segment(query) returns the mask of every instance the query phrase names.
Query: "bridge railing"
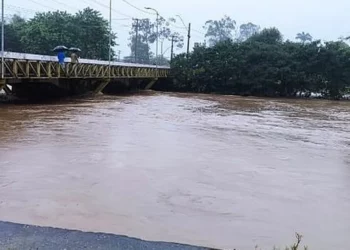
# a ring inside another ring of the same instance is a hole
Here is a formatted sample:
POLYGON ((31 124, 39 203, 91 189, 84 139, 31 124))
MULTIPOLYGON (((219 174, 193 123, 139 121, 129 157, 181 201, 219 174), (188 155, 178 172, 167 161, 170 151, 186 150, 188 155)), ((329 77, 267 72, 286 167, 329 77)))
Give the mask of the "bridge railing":
POLYGON ((63 65, 59 64, 56 57, 51 56, 17 53, 9 52, 5 52, 4 57, 4 78, 7 79, 35 79, 58 78, 88 78, 92 79, 125 78, 160 78, 169 76, 170 67, 151 65, 117 62, 113 62, 85 59, 79 59, 79 63, 71 63, 68 57, 63 65))

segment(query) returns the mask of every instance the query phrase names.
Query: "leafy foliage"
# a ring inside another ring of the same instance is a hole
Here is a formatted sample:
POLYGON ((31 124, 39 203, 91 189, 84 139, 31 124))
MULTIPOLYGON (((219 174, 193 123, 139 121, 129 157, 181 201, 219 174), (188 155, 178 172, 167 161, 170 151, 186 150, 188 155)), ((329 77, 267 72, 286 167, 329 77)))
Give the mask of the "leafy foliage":
POLYGON ((208 20, 205 24, 204 29, 205 27, 206 31, 205 37, 208 38, 209 44, 211 46, 213 46, 220 42, 222 42, 228 40, 233 39, 233 32, 235 31, 236 25, 236 21, 231 19, 229 16, 223 16, 225 17, 220 20, 208 20))
MULTIPOLYGON (((183 40, 183 36, 176 32, 173 32, 170 28, 171 23, 177 22, 175 18, 170 18, 167 20, 162 17, 158 18, 158 34, 157 31, 157 22, 151 22, 150 19, 135 19, 133 22, 131 31, 129 32, 130 36, 129 41, 130 41, 129 46, 131 50, 130 56, 124 58, 124 62, 125 61, 135 62, 135 51, 136 53, 136 61, 143 63, 150 63, 151 61, 155 61, 153 54, 150 50, 150 44, 154 44, 158 36, 161 48, 164 41, 171 41, 172 37, 174 37, 175 46, 178 48, 182 48, 184 44, 183 40), (137 33, 137 39, 135 38, 137 33)), ((165 64, 169 63, 161 58, 162 54, 159 59, 159 62, 165 64)))
POLYGON ((224 40, 211 47, 199 46, 195 47, 188 60, 184 54, 176 56, 172 63, 172 74, 176 81, 169 87, 173 90, 211 93, 210 92, 230 94, 265 96, 293 97, 302 95, 309 96, 313 93, 317 93, 326 98, 340 99, 350 85, 350 47, 342 41, 322 43, 318 41, 303 44, 289 41, 284 42, 281 33, 275 28, 269 28, 255 34, 243 42, 235 42, 231 40, 224 40))
POLYGON ((137 38, 138 40, 136 45, 136 35, 130 38, 131 42, 129 45, 130 49, 131 49, 131 53, 130 57, 128 57, 124 58, 124 61, 129 62, 135 62, 135 53, 137 53, 136 58, 136 62, 138 63, 142 63, 147 64, 150 62, 150 58, 152 58, 152 53, 151 53, 149 44, 146 42, 142 42, 142 38, 140 37, 137 38), (136 47, 137 44, 137 49, 136 47))
MULTIPOLYGON (((6 23, 5 50, 9 51, 20 52, 44 54, 53 54, 52 49, 58 45, 64 45, 70 47, 78 47, 83 51, 79 54, 83 57, 94 59, 108 59, 109 51, 109 30, 108 21, 104 19, 100 13, 90 8, 87 8, 82 11, 80 11, 74 15, 62 11, 37 13, 33 18, 27 21, 15 15, 7 25, 6 23)), ((112 46, 114 46, 116 37, 115 34, 112 34, 112 46)), ((114 55, 114 51, 112 51, 112 56, 114 55)))
POLYGON ((306 41, 312 42, 313 38, 309 33, 301 32, 303 33, 298 33, 296 37, 296 39, 300 40, 303 43, 308 42, 306 41))
POLYGON ((25 24, 25 20, 19 16, 18 15, 14 15, 11 19, 9 23, 4 25, 5 35, 6 33, 5 39, 5 43, 4 45, 6 50, 10 51, 23 52, 23 46, 22 48, 21 38, 22 34, 21 33, 21 29, 25 24))
POLYGON ((242 24, 240 27, 239 35, 238 40, 239 41, 241 42, 246 40, 250 38, 252 36, 256 34, 260 31, 260 27, 259 26, 254 24, 250 22, 246 24, 242 24))
POLYGON ((131 50, 131 53, 129 57, 124 58, 124 62, 125 61, 135 62, 135 53, 137 53, 137 62, 149 63, 151 55, 150 48, 149 44, 155 42, 154 33, 154 23, 151 22, 150 19, 134 19, 132 24, 132 28, 130 32, 129 31, 130 36, 129 40, 130 40, 129 46, 131 50), (137 33, 137 38, 135 37, 137 33))
POLYGON ((172 37, 173 38, 174 44, 175 47, 179 49, 183 48, 184 44, 184 37, 180 34, 177 32, 173 32, 172 34, 171 32, 170 41, 172 37))

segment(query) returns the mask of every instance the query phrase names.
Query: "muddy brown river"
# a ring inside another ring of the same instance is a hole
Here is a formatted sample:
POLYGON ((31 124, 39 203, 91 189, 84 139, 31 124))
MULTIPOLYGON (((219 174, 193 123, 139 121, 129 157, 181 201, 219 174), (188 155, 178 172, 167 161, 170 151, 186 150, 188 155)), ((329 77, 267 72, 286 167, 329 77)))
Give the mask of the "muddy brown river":
POLYGON ((148 240, 171 241, 222 248, 253 249, 257 245, 264 249, 293 243, 295 231, 304 235, 303 243, 309 245, 310 249, 325 250, 349 250, 350 244, 350 102, 335 102, 315 100, 287 100, 206 95, 144 93, 130 96, 99 96, 93 99, 72 100, 50 104, 20 105, 0 105, 0 220, 29 224, 127 235, 148 240))

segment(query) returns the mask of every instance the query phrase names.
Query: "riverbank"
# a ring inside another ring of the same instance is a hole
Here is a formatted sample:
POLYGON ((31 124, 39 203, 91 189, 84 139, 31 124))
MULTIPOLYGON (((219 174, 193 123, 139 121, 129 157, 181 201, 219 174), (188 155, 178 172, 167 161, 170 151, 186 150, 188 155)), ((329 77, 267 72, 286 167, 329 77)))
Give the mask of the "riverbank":
POLYGON ((350 93, 345 93, 342 97, 336 98, 332 98, 324 96, 320 93, 298 93, 295 95, 286 96, 272 95, 264 95, 248 93, 239 93, 227 91, 198 91, 182 89, 177 88, 173 82, 169 80, 167 82, 160 84, 155 84, 152 90, 167 93, 195 95, 200 94, 206 95, 225 96, 233 96, 244 97, 261 98, 284 99, 307 100, 319 100, 342 101, 350 101, 350 93))
POLYGON ((154 250, 215 250, 207 248, 181 244, 166 242, 145 241, 140 239, 132 238, 126 236, 101 233, 86 232, 71 230, 54 228, 33 226, 0 221, 0 249, 13 250, 35 250, 48 249, 52 250, 73 249, 85 249, 98 250, 96 249, 111 250, 145 249, 154 250))

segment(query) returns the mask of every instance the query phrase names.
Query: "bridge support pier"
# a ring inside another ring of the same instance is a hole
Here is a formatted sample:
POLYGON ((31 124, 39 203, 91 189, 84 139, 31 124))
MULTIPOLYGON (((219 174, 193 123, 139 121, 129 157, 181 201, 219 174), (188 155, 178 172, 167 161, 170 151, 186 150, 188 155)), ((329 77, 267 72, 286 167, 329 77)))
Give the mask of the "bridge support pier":
POLYGON ((145 90, 148 90, 152 88, 154 84, 158 81, 158 78, 155 78, 151 80, 151 82, 146 85, 145 90))
POLYGON ((5 79, 1 79, 0 82, 0 91, 2 90, 4 91, 6 95, 10 95, 12 92, 8 85, 7 84, 6 80, 5 79))
MULTIPOLYGON (((16 79, 11 79, 7 84, 12 86, 12 95, 13 95, 21 99, 27 100, 32 99, 32 100, 51 99, 72 96, 76 96, 89 95, 99 93, 109 84, 109 79, 84 79, 72 78, 70 79, 24 79, 20 80, 16 79)), ((6 92, 10 91, 9 86, 1 84, 6 92)))
POLYGON ((105 79, 107 80, 103 80, 98 83, 98 85, 94 91, 94 94, 97 94, 102 93, 102 92, 106 86, 110 83, 110 79, 105 79))

